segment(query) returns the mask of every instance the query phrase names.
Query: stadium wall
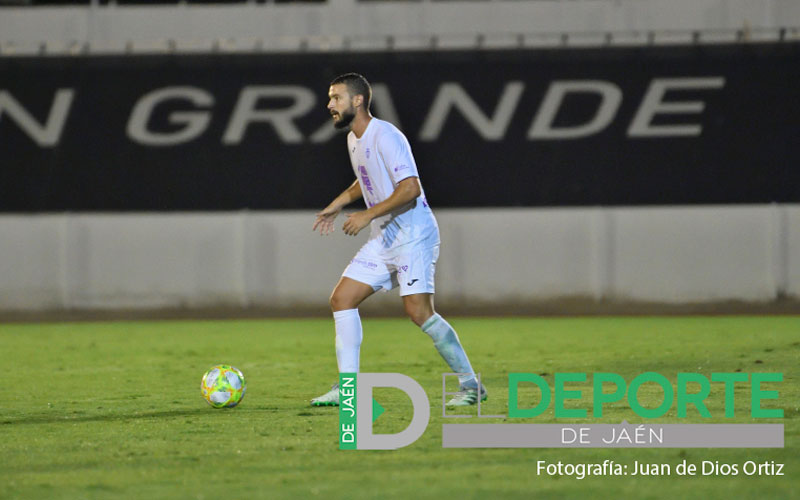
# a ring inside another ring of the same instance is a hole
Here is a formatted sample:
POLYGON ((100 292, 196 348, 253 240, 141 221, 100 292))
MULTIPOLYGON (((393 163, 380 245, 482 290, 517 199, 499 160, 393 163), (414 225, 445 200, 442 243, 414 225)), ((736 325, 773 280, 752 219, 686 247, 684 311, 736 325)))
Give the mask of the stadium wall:
POLYGON ((301 46, 331 50, 339 49, 344 42, 355 48, 374 48, 383 37, 392 36, 397 47, 406 48, 429 44, 425 37, 437 36, 445 44, 472 47, 475 34, 487 35, 485 42, 507 44, 502 35, 554 33, 590 33, 685 30, 738 30, 800 26, 800 9, 794 0, 677 0, 485 1, 361 2, 357 0, 329 0, 318 4, 164 5, 160 6, 4 7, 0 16, 0 42, 9 52, 36 53, 44 46, 46 51, 65 52, 87 44, 91 52, 159 51, 177 48, 181 51, 208 50, 214 42, 223 50, 298 50, 301 46))
MULTIPOLYGON (((429 200, 440 218, 444 251, 438 272, 438 304, 525 305, 573 298, 598 302, 709 303, 723 301, 767 302, 800 296, 800 150, 796 136, 799 43, 787 42, 556 50, 383 52, 359 55, 358 64, 374 77, 376 114, 401 125, 411 141, 429 200)), ((354 64, 350 52, 327 53, 172 56, 0 57, 0 310, 46 310, 241 307, 326 309, 327 294, 363 238, 321 237, 310 232, 314 211, 353 180, 353 170, 324 110, 326 82, 354 64)), ((376 307, 399 303, 388 294, 370 302, 376 307)))
MULTIPOLYGON (((800 204, 783 205, 604 208, 438 210, 443 252, 437 270, 437 302, 444 305, 530 305, 558 299, 580 298, 598 301, 645 301, 672 304, 734 300, 764 302, 786 297, 800 297, 800 204)), ((350 238, 339 231, 325 238, 311 231, 314 211, 246 212, 231 213, 0 215, 0 310, 240 307, 287 308, 302 306, 326 310, 330 290, 366 235, 350 238)), ((394 291, 369 302, 374 306, 397 303, 394 291)))

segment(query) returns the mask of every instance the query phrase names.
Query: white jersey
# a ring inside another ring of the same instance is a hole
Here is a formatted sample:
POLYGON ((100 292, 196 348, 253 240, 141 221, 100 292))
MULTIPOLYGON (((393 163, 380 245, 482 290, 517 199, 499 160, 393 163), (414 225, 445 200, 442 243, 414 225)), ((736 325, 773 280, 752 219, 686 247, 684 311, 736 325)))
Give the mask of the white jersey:
MULTIPOLYGON (((352 131, 347 135, 348 149, 352 166, 359 182, 366 205, 371 207, 389 198, 399 182, 406 178, 419 176, 409 143, 400 130, 390 123, 373 117, 369 122, 364 134, 358 139, 352 131)), ((410 202, 385 215, 371 220, 370 240, 378 239, 383 252, 389 255, 401 253, 413 247, 420 246, 429 248, 439 244, 438 225, 425 197, 424 190, 420 195, 410 202)))

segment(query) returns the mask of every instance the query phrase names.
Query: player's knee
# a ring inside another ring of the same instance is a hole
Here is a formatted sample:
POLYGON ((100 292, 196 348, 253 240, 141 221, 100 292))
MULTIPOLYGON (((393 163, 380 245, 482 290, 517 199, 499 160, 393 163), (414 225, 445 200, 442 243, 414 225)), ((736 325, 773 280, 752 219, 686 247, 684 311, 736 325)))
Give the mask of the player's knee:
POLYGON ((330 297, 329 302, 332 311, 334 312, 353 308, 346 296, 340 292, 334 290, 330 297))
POLYGON ((406 313, 413 323, 420 327, 434 314, 428 307, 421 306, 414 304, 406 304, 405 309, 406 313))
POLYGON ((416 315, 410 315, 410 318, 415 325, 421 328, 427 319, 424 315, 418 314, 414 314, 416 315))

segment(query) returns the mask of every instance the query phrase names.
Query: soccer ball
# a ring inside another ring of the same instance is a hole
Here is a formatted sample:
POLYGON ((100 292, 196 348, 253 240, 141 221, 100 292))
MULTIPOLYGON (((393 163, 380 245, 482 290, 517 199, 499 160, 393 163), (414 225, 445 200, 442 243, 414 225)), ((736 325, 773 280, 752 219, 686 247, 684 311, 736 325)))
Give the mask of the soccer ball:
POLYGON ((201 390, 204 398, 213 408, 233 407, 240 403, 244 396, 246 389, 246 384, 245 379, 241 371, 236 368, 229 365, 216 365, 206 372, 202 379, 201 390))

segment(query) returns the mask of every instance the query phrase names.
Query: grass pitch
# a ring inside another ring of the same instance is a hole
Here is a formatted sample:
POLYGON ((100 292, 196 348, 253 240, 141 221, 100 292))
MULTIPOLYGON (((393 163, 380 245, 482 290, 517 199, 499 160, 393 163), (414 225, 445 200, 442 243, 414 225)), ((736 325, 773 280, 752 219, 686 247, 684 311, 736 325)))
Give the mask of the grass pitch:
MULTIPOLYGON (((410 376, 424 386, 431 400, 431 421, 425 434, 411 446, 395 451, 338 451, 337 409, 308 407, 308 400, 326 390, 336 379, 332 320, 203 321, 126 322, 0 325, 0 347, 5 365, 0 418, 1 479, 0 498, 376 498, 568 498, 599 497, 660 498, 800 498, 800 387, 797 380, 800 357, 800 317, 692 317, 686 318, 476 319, 450 318, 490 392, 484 414, 507 413, 507 373, 522 372, 542 373, 552 386, 554 372, 617 372, 629 381, 639 373, 655 370, 674 382, 677 372, 783 372, 784 382, 765 387, 780 390, 780 398, 763 406, 784 409, 784 419, 758 419, 759 423, 785 423, 785 449, 441 449, 441 424, 458 422, 441 418, 441 373, 448 371, 427 337, 406 320, 364 320, 362 372, 399 372, 410 376), (637 461, 672 464, 673 475, 665 477, 576 477, 537 475, 536 461, 578 463, 608 460, 627 465, 637 461), (234 364, 244 372, 249 389, 242 404, 231 410, 213 410, 201 398, 199 384, 205 370, 218 363, 234 364), (675 465, 684 460, 742 464, 747 460, 784 462, 784 476, 675 476, 675 465)), ((377 389, 376 397, 387 411, 375 424, 376 432, 397 431, 407 426, 411 403, 400 391, 377 389)), ((708 406, 713 418, 703 420, 690 406, 688 422, 750 423, 749 391, 737 392, 737 417, 724 419, 722 384, 713 384, 708 406)), ((602 423, 645 422, 623 404, 608 405, 602 423)), ((570 401, 572 407, 591 408, 590 384, 586 383, 583 401, 570 401)), ((529 423, 571 422, 554 418, 552 408, 529 423)), ((662 394, 658 389, 640 393, 656 407, 662 394)), ((678 422, 674 405, 660 423, 678 422)))

